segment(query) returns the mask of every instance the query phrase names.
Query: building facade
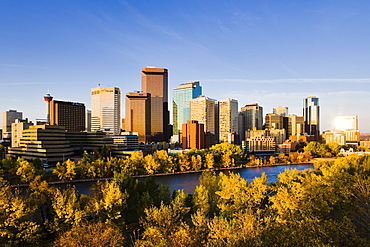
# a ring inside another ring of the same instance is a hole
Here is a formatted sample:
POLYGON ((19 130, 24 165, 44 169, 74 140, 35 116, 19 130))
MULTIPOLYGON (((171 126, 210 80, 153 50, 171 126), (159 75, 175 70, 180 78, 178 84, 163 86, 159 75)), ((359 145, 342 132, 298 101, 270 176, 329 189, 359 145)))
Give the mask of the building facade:
POLYGON ((85 119, 86 115, 86 111, 85 104, 83 103, 63 101, 56 100, 52 100, 50 103, 49 124, 52 125, 64 126, 67 131, 85 131, 86 127, 85 128, 86 123, 85 119))
POLYGON ((16 110, 10 110, 2 113, 2 139, 7 138, 11 138, 11 129, 12 123, 14 123, 16 119, 22 119, 23 117, 23 113, 16 110))
POLYGON ((182 148, 185 149, 201 149, 205 148, 205 139, 204 124, 202 124, 197 121, 193 120, 188 120, 185 125, 184 123, 182 126, 182 148))
POLYGON ((343 131, 348 130, 358 130, 358 115, 353 115, 355 116, 335 116, 334 119, 334 129, 337 130, 343 131))
POLYGON ((234 99, 226 99, 218 101, 219 123, 219 141, 222 142, 227 142, 228 140, 228 134, 234 132, 238 132, 238 101, 234 99))
POLYGON ((151 141, 151 95, 148 93, 138 92, 126 93, 126 110, 125 127, 125 131, 132 132, 138 132, 138 141, 140 142, 147 143, 151 141))
POLYGON ((297 137, 297 141, 299 137, 299 136, 304 135, 305 131, 305 123, 304 118, 303 116, 299 116, 292 114, 293 115, 289 115, 285 118, 287 118, 288 126, 286 130, 287 132, 287 138, 291 137, 289 136, 293 136, 297 137))
POLYGON ((91 131, 104 131, 111 135, 116 135, 120 134, 121 110, 121 93, 119 88, 113 87, 98 87, 91 89, 91 99, 92 103, 91 116, 91 131))
POLYGON ((144 68, 141 73, 142 85, 142 92, 151 94, 151 139, 156 142, 167 141, 169 140, 171 132, 169 122, 168 99, 168 70, 163 68, 144 68))
POLYGON ((14 123, 12 123, 11 132, 11 147, 19 147, 20 145, 20 140, 23 135, 23 130, 29 129, 29 127, 35 125, 31 122, 29 122, 27 118, 24 120, 20 119, 16 119, 14 123))
POLYGON ((215 100, 208 97, 203 96, 199 96, 196 98, 191 100, 190 103, 190 119, 198 121, 198 123, 204 124, 204 128, 205 132, 208 132, 215 135, 216 134, 215 123, 215 100))
POLYGON ((288 107, 281 106, 277 106, 279 107, 273 108, 273 114, 276 114, 284 117, 289 115, 288 112, 288 107))
POLYGON ((254 128, 258 130, 262 130, 263 126, 263 107, 259 106, 258 103, 250 103, 252 104, 248 104, 243 107, 241 107, 241 111, 239 113, 239 122, 238 131, 240 135, 241 140, 245 140, 245 131, 254 129, 254 128))
POLYGON ((320 131, 320 111, 319 100, 316 96, 311 96, 309 97, 304 98, 303 105, 303 115, 305 123, 305 132, 309 135, 313 136, 316 141, 320 140, 319 139, 320 131))
POLYGON ((181 84, 177 88, 173 90, 173 134, 178 136, 182 128, 182 124, 186 124, 185 123, 192 118, 190 118, 190 101, 195 98, 196 98, 202 94, 202 88, 197 80, 196 82, 189 82, 181 84))

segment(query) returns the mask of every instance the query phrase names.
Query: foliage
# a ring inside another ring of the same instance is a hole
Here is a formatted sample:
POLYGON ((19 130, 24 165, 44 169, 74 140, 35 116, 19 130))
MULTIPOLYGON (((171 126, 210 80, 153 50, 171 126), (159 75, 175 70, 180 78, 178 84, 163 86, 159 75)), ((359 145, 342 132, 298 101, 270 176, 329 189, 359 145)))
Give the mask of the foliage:
POLYGON ((95 247, 110 246, 122 246, 124 238, 122 232, 116 227, 112 224, 100 222, 95 223, 87 223, 80 225, 78 225, 62 234, 54 243, 54 246, 66 247, 83 246, 95 247))
POLYGON ((53 173, 57 175, 59 179, 64 180, 62 181, 71 180, 76 176, 76 174, 75 170, 76 166, 75 162, 68 159, 68 160, 62 163, 58 162, 54 171, 53 169, 53 173))
POLYGON ((18 168, 16 172, 16 174, 20 176, 22 182, 26 182, 26 183, 30 181, 35 177, 36 171, 36 170, 33 164, 29 162, 22 158, 18 158, 17 162, 18 164, 18 168))

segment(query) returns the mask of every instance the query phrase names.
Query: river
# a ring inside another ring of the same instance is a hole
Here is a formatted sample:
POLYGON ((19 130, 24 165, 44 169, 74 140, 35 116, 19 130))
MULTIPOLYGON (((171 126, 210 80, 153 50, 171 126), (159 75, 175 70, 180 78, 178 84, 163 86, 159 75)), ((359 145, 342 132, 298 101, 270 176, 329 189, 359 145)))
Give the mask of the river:
MULTIPOLYGON (((300 171, 313 168, 313 164, 298 164, 296 165, 285 165, 262 167, 250 167, 232 170, 225 170, 222 172, 227 173, 232 172, 241 174, 240 176, 250 182, 256 177, 260 177, 264 171, 268 177, 268 182, 273 182, 277 181, 277 175, 285 171, 285 169, 296 169, 300 171)), ((187 193, 193 194, 196 186, 199 185, 199 178, 201 175, 200 171, 199 173, 189 173, 168 175, 156 176, 156 180, 158 183, 168 185, 171 192, 175 190, 182 189, 187 193)), ((74 184, 79 193, 90 195, 90 189, 95 182, 79 182, 74 184)), ((66 188, 66 184, 58 184, 57 186, 62 189, 66 188)), ((146 178, 138 178, 141 180, 146 178)))

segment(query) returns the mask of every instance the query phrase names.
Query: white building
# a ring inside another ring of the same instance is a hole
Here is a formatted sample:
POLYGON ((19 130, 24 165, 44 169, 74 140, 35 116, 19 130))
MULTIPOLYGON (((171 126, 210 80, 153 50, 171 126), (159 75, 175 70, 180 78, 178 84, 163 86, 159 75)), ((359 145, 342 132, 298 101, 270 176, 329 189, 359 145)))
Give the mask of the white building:
POLYGON ((29 127, 35 125, 31 122, 29 122, 27 118, 25 120, 17 119, 11 125, 11 147, 19 147, 20 145, 20 140, 23 135, 23 130, 29 129, 29 127))
POLYGON ((120 89, 115 87, 99 87, 91 89, 91 99, 92 103, 91 116, 91 131, 104 131, 111 135, 120 135, 120 126, 121 118, 120 114, 121 110, 121 96, 120 89))
POLYGON ((198 96, 197 98, 193 99, 190 100, 190 120, 195 120, 199 122, 197 123, 204 124, 204 131, 209 133, 216 134, 215 123, 215 100, 204 96, 198 96))

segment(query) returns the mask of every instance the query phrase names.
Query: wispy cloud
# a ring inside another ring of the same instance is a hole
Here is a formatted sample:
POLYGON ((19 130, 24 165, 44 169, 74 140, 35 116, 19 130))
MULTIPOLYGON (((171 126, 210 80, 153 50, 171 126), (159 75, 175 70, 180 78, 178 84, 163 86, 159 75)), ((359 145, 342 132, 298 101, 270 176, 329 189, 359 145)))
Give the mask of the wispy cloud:
POLYGON ((53 82, 15 82, 13 83, 0 83, 0 86, 11 86, 28 85, 51 85, 53 84, 54 85, 59 83, 53 82))
POLYGON ((13 67, 21 68, 34 69, 49 69, 48 67, 36 66, 25 65, 13 64, 0 64, 0 66, 13 67))
POLYGON ((256 84, 254 83, 265 84, 271 84, 292 83, 343 83, 370 83, 370 78, 365 78, 347 79, 321 78, 322 79, 318 78, 317 79, 313 78, 299 79, 295 79, 289 78, 291 79, 280 79, 262 80, 240 79, 203 79, 199 81, 206 82, 216 82, 223 83, 227 82, 246 83, 251 83, 256 84))

